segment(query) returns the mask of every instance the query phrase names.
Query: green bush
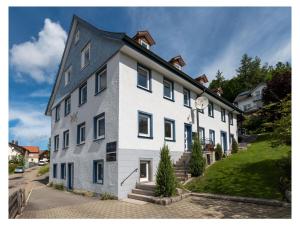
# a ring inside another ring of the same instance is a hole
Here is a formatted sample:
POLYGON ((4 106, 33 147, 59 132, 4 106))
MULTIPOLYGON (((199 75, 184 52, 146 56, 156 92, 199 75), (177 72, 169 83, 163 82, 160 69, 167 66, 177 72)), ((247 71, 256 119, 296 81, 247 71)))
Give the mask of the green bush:
POLYGON ((173 166, 172 163, 169 153, 169 149, 167 145, 164 145, 160 152, 160 160, 156 176, 156 182, 155 195, 158 196, 169 197, 175 195, 176 191, 176 186, 177 184, 173 166))
POLYGON ((10 163, 9 166, 9 174, 14 173, 15 168, 19 165, 18 164, 10 163))
POLYGON ((105 193, 100 194, 100 199, 103 200, 116 200, 117 199, 116 196, 115 196, 112 194, 107 192, 103 192, 105 193))
POLYGON ((203 153, 201 144, 198 138, 195 138, 192 145, 192 149, 191 156, 189 164, 189 170, 192 176, 195 177, 199 176, 204 172, 205 166, 205 158, 203 157, 203 153))
POLYGON ((215 158, 217 161, 222 159, 222 153, 223 155, 222 151, 222 148, 220 144, 217 144, 215 150, 215 158))
POLYGON ((64 185, 61 183, 57 184, 54 184, 54 188, 60 190, 64 190, 64 185))
POLYGON ((45 174, 49 172, 49 164, 48 164, 46 165, 45 165, 39 168, 38 173, 37 175, 40 176, 45 174))
POLYGON ((238 145, 235 139, 236 138, 233 138, 232 143, 232 148, 231 153, 234 154, 238 152, 238 145))

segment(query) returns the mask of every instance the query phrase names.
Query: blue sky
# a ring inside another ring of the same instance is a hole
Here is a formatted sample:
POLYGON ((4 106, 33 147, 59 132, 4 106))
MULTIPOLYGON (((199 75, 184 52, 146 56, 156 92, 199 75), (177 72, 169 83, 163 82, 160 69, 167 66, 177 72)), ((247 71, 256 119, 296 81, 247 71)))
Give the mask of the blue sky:
POLYGON ((133 36, 137 30, 149 30, 157 44, 151 49, 166 60, 180 54, 187 64, 183 70, 193 77, 205 73, 211 81, 214 77, 216 72, 219 68, 227 78, 234 76, 242 55, 246 53, 253 57, 257 56, 261 58, 263 63, 275 64, 279 61, 291 61, 291 8, 262 7, 258 8, 221 7, 217 8, 204 7, 198 8, 76 8, 69 7, 65 8, 27 8, 9 8, 9 58, 10 62, 9 73, 9 104, 10 108, 9 139, 17 139, 21 145, 38 145, 44 150, 47 146, 48 138, 50 134, 50 120, 44 113, 53 84, 61 57, 73 14, 81 17, 101 29, 119 32, 126 32, 129 36, 133 36))

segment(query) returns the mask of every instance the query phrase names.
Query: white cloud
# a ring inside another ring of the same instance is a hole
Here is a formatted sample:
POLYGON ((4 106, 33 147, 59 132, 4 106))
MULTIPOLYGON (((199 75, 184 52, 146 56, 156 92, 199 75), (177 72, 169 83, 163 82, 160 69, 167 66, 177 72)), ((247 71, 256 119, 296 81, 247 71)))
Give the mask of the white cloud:
POLYGON ((35 91, 30 94, 29 96, 32 97, 48 97, 50 96, 50 92, 49 91, 44 89, 40 89, 40 90, 35 91))
POLYGON ((9 117, 10 122, 15 122, 15 124, 9 129, 11 136, 14 140, 18 140, 21 145, 31 145, 36 144, 47 141, 50 136, 50 118, 45 116, 41 110, 35 109, 30 105, 24 105, 17 107, 11 107, 9 117))
POLYGON ((47 17, 44 21, 44 26, 42 30, 38 33, 38 39, 32 38, 32 40, 22 43, 13 45, 10 51, 10 60, 11 64, 16 71, 15 80, 18 81, 26 81, 29 75, 33 80, 39 83, 47 82, 49 83, 53 82, 55 73, 56 71, 62 55, 67 37, 67 33, 65 31, 60 25, 59 23, 53 22, 49 19, 47 17))

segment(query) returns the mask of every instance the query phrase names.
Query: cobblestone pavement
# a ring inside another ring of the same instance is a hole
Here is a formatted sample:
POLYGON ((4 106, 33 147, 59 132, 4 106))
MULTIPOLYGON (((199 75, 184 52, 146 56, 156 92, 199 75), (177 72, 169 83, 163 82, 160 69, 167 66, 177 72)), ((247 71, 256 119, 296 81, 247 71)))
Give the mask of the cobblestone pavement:
POLYGON ((264 206, 253 204, 211 199, 199 197, 190 197, 167 206, 163 206, 150 203, 142 205, 130 203, 122 201, 112 200, 108 200, 104 201, 94 197, 85 197, 64 191, 60 191, 47 187, 42 187, 33 190, 28 203, 23 213, 17 218, 291 218, 291 209, 283 207, 264 206))

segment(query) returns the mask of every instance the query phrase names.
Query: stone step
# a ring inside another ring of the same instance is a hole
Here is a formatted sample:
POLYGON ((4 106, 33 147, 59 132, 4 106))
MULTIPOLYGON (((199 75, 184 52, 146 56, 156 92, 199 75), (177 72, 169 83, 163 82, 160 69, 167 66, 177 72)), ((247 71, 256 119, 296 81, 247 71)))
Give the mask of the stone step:
POLYGON ((139 189, 133 189, 132 192, 133 194, 137 194, 149 196, 155 196, 155 195, 154 191, 139 189))
POLYGON ((136 189, 148 190, 153 191, 155 190, 156 185, 154 184, 149 184, 141 183, 137 183, 136 185, 136 189))
POLYGON ((153 197, 151 196, 142 195, 138 194, 130 193, 128 194, 128 198, 138 200, 149 202, 154 203, 153 197))
POLYGON ((181 171, 179 172, 175 171, 175 175, 178 176, 185 176, 187 174, 183 171, 181 171))

